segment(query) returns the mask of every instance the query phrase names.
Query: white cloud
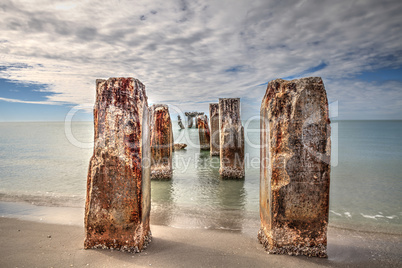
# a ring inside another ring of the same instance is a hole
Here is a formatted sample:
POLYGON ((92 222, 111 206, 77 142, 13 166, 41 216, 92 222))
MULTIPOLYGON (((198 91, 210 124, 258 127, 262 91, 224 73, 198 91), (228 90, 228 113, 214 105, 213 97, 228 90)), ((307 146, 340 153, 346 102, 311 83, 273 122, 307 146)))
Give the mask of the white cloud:
MULTIPOLYGON (((17 66, 25 63, 29 68, 12 67, 0 70, 0 77, 28 83, 47 84, 49 95, 44 102, 80 104, 93 103, 95 95, 95 79, 119 76, 132 76, 138 78, 146 85, 148 96, 153 103, 170 103, 188 110, 208 110, 207 101, 212 102, 220 97, 247 97, 247 108, 252 113, 258 113, 260 103, 266 88, 259 85, 273 79, 301 74, 322 76, 327 81, 339 81, 325 85, 330 99, 341 100, 350 95, 360 96, 365 94, 364 87, 356 86, 356 81, 342 84, 342 80, 366 70, 402 66, 402 33, 400 15, 402 11, 402 1, 299 1, 297 5, 292 1, 165 1, 132 1, 116 0, 101 4, 97 1, 66 2, 55 4, 51 1, 37 1, 3 1, 0 5, 0 58, 2 66, 17 66), (326 64, 325 69, 312 73, 304 72, 322 63, 326 64)), ((402 98, 386 94, 379 97, 395 106, 401 102, 402 98)), ((363 103, 353 102, 363 111, 388 114, 385 110, 375 110, 363 103)), ((396 107, 396 113, 401 109, 396 107)))
POLYGON ((55 105, 59 104, 57 102, 45 101, 29 101, 16 99, 6 98, 0 97, 1 102, 2 101, 16 103, 21 103, 34 104, 51 105, 55 105))

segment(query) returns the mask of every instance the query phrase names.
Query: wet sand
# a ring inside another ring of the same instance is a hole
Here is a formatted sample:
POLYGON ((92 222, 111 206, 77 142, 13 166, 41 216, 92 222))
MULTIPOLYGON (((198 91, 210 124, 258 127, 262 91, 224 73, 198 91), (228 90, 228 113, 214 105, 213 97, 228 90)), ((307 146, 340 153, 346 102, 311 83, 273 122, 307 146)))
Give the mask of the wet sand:
POLYGON ((402 267, 402 247, 400 235, 369 233, 330 228, 328 235, 328 259, 311 258, 299 256, 268 255, 255 238, 238 232, 194 229, 179 229, 165 226, 151 225, 153 239, 148 248, 141 253, 135 254, 109 250, 83 250, 84 230, 83 226, 50 224, 7 218, 0 218, 0 267, 265 267, 269 266, 274 267, 402 267))

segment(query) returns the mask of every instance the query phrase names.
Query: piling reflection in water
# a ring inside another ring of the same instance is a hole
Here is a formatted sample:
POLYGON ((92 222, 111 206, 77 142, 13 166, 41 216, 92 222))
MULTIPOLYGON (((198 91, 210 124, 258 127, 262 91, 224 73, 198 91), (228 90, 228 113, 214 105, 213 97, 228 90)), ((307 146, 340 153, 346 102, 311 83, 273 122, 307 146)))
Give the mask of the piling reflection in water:
POLYGON ((151 220, 153 224, 164 225, 171 225, 171 218, 174 212, 174 205, 173 194, 174 196, 173 190, 174 192, 173 182, 170 180, 156 180, 151 182, 152 186, 151 187, 152 211, 151 209, 152 216, 151 220))
POLYGON ((172 181, 168 182, 158 181, 152 181, 152 201, 151 220, 153 224, 164 224, 175 227, 186 228, 221 229, 236 231, 242 231, 245 218, 246 191, 244 187, 244 180, 222 180, 219 174, 219 157, 214 156, 210 156, 209 151, 200 151, 198 146, 198 129, 185 129, 187 136, 187 143, 194 143, 187 146, 186 150, 174 151, 173 156, 174 173, 172 181))
POLYGON ((204 199, 199 201, 203 204, 209 205, 212 212, 210 217, 205 217, 205 222, 210 228, 217 229, 242 230, 242 222, 244 214, 238 212, 243 210, 245 205, 245 197, 246 193, 244 187, 244 181, 236 180, 221 180, 219 173, 219 157, 211 157, 209 152, 202 152, 199 157, 197 171, 197 178, 199 182, 201 195, 204 199))

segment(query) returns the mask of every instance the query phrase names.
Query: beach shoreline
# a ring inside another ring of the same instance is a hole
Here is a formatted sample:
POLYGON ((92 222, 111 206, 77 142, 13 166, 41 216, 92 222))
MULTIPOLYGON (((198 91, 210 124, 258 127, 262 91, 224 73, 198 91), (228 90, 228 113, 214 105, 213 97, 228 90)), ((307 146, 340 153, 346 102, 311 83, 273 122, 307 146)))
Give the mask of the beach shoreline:
POLYGON ((255 237, 237 232, 220 230, 186 229, 157 225, 150 225, 153 236, 152 241, 148 248, 141 253, 133 254, 111 250, 92 249, 88 250, 83 250, 84 232, 84 226, 53 224, 3 217, 0 220, 0 236, 1 244, 0 267, 151 267, 265 267, 269 265, 275 267, 401 267, 402 236, 395 234, 368 233, 343 229, 329 228, 328 233, 328 258, 310 258, 302 256, 294 256, 274 255, 266 253, 255 237))

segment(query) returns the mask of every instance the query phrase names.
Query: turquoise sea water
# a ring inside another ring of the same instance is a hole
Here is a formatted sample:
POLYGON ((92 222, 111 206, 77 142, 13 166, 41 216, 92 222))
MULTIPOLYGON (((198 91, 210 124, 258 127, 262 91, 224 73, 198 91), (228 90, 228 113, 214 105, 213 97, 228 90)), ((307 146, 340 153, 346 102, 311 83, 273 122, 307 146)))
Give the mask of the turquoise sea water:
MULTIPOLYGON (((402 121, 338 121, 332 123, 332 157, 330 199, 330 226, 380 232, 393 232, 402 233, 402 127, 402 121)), ((222 180, 219 176, 219 157, 210 157, 209 152, 200 152, 198 145, 198 128, 179 130, 178 123, 174 123, 174 141, 188 144, 187 149, 175 152, 173 157, 174 175, 172 181, 152 181, 152 202, 151 219, 153 223, 185 228, 227 229, 253 233, 259 228, 259 121, 244 122, 245 129, 246 175, 245 180, 222 180)), ((66 131, 64 122, 45 122, 41 123, 0 123, 0 201, 25 202, 39 206, 84 207, 86 180, 89 159, 92 155, 93 131, 93 122, 73 122, 71 129, 66 131)), ((4 214, 7 209, 0 202, 0 214, 4 214)))

